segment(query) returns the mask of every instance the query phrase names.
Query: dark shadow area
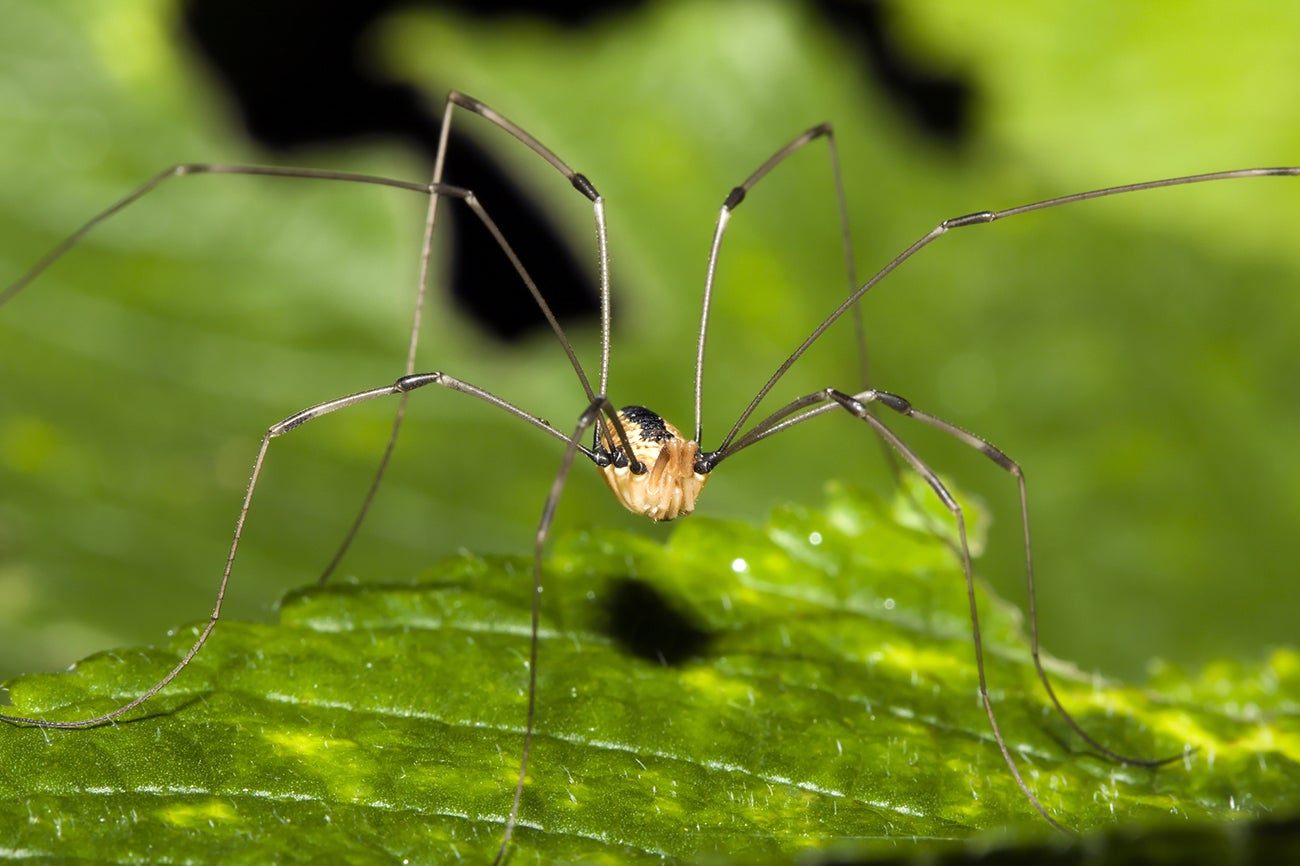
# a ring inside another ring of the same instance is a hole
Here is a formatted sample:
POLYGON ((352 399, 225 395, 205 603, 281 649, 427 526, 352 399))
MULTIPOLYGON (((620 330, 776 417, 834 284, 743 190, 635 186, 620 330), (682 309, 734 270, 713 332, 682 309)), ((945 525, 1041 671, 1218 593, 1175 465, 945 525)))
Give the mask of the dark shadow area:
MULTIPOLYGON (((422 153, 432 167, 442 118, 416 86, 379 77, 366 51, 365 33, 381 18, 405 3, 394 0, 359 2, 352 0, 187 0, 181 9, 186 38, 233 99, 248 134, 261 146, 284 154, 303 147, 391 139, 422 153)), ((445 182, 473 189, 538 283, 562 323, 597 318, 599 306, 593 271, 584 257, 581 265, 540 204, 533 201, 469 138, 454 131, 449 142, 445 182)), ((514 341, 548 325, 489 232, 463 208, 450 207, 452 247, 451 295, 458 309, 499 341, 514 341)))
MULTIPOLYGON (((987 840, 953 844, 944 850, 931 853, 924 861, 932 866, 961 866, 974 863, 983 866, 1100 866, 1104 864, 1232 864, 1236 866, 1262 866, 1295 862, 1300 850, 1300 819, 1293 817, 1232 823, 1189 824, 1173 827, 1123 827, 1089 833, 1084 843, 1076 839, 1053 838, 1030 845, 1016 838, 990 846, 987 840)), ((878 850, 858 856, 851 854, 812 856, 805 862, 819 866, 902 866, 918 862, 914 855, 880 858, 878 850)))
POLYGON ((864 77, 887 95, 896 108, 926 137, 955 149, 962 145, 969 131, 974 89, 969 83, 949 74, 930 68, 901 49, 891 30, 890 13, 887 3, 856 0, 817 0, 816 6, 842 39, 858 52, 864 77))
MULTIPOLYGON (((531 4, 510 0, 442 2, 431 0, 184 0, 181 17, 185 39, 228 92, 249 135, 263 148, 283 153, 310 146, 392 138, 424 154, 432 166, 440 125, 438 110, 414 84, 386 79, 375 72, 381 65, 368 57, 366 34, 380 19, 401 8, 427 5, 482 19, 531 16, 574 29, 589 27, 643 6, 644 0, 531 4)), ((447 182, 475 190, 538 283, 561 323, 596 318, 599 299, 585 246, 578 257, 545 212, 473 140, 452 131, 447 162, 447 182)), ((848 0, 819 0, 813 6, 861 60, 861 72, 877 89, 882 89, 923 134, 956 147, 967 131, 971 88, 901 53, 891 37, 886 4, 848 0)), ((514 341, 546 328, 545 320, 486 230, 460 208, 447 208, 452 220, 451 294, 459 310, 500 341, 514 341)))
POLYGON ((630 578, 620 578, 611 582, 604 598, 607 631, 618 646, 629 654, 666 666, 679 666, 705 653, 715 636, 703 628, 688 615, 675 608, 663 594, 646 582, 630 578))

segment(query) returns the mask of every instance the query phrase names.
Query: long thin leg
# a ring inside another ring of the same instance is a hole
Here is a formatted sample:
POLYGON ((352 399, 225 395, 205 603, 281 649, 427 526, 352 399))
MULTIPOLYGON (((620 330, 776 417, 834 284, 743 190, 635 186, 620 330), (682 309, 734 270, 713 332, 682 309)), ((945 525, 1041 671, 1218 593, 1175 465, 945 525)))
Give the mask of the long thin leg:
MULTIPOLYGON (((0 306, 4 305, 82 240, 91 230, 171 179, 202 174, 231 174, 317 180, 330 180, 386 186, 422 193, 431 196, 421 256, 419 284, 413 317, 405 373, 413 373, 431 251, 431 241, 437 202, 442 194, 451 194, 468 201, 483 220, 485 215, 464 190, 453 190, 439 183, 440 170, 435 170, 435 181, 429 184, 419 184, 376 176, 305 169, 221 164, 179 164, 164 170, 93 217, 57 246, 24 275, 0 292, 0 306)), ((374 477, 357 515, 318 581, 324 583, 340 562, 356 536, 383 479, 405 414, 406 402, 404 396, 396 411, 394 423, 374 477)))
MULTIPOLYGON (((1087 732, 1062 705, 1042 664, 1037 622, 1036 593, 1029 522, 1027 485, 1024 472, 1018 463, 986 440, 944 420, 916 409, 908 400, 886 392, 869 389, 852 396, 852 400, 867 407, 877 404, 936 428, 981 453, 1016 479, 1021 511, 1030 630, 1031 652, 1039 678, 1050 699, 1065 722, 1096 752, 1118 763, 1147 767, 1160 766, 1183 757, 1185 753, 1154 759, 1136 757, 1119 753, 1105 746, 1087 732)), ((725 452, 715 452, 705 457, 710 470, 724 459, 747 447, 815 417, 826 414, 844 405, 842 392, 827 389, 809 394, 792 401, 757 424, 742 436, 725 452)), ((963 550, 957 550, 964 557, 968 554, 963 550)))
POLYGON ((980 452, 1016 479, 1021 509, 1031 643, 1031 652, 1039 679, 1058 712, 1071 728, 1097 752, 1116 762, 1146 767, 1157 767, 1185 757, 1185 752, 1158 759, 1143 759, 1122 754, 1107 748, 1086 732, 1061 703, 1042 664, 1037 627, 1036 595, 1030 535, 1026 480, 1022 468, 1006 454, 982 438, 941 419, 916 409, 906 399, 883 392, 873 392, 880 403, 897 412, 920 421, 949 435, 980 452))
MULTIPOLYGON (((849 295, 853 294, 857 285, 855 261, 846 200, 833 126, 829 123, 822 123, 801 133, 773 154, 740 184, 731 190, 719 211, 711 244, 701 307, 700 325, 698 332, 694 391, 695 426, 694 441, 702 441, 703 368, 712 296, 721 244, 732 213, 744 200, 755 185, 786 159, 812 142, 821 139, 826 141, 834 182, 849 295)), ((864 328, 859 307, 854 306, 855 329, 858 345, 862 389, 868 387, 868 370, 864 328)))
POLYGON ((1103 745, 1080 725, 1061 703, 1042 664, 1037 625, 1036 594, 1032 559, 1025 474, 1019 464, 986 440, 948 422, 917 409, 905 398, 872 388, 851 396, 835 389, 824 389, 797 398, 756 424, 728 448, 705 455, 704 460, 709 471, 740 450, 813 418, 843 408, 868 423, 925 480, 952 515, 958 526, 958 550, 966 579, 981 696, 999 747, 1018 785, 1032 805, 1055 827, 1063 829, 1045 810, 1019 774, 999 729, 986 687, 982 645, 973 588, 973 567, 961 508, 932 470, 870 411, 871 405, 877 404, 933 427, 978 451, 1016 479, 1020 501, 1025 559, 1032 656, 1039 679, 1060 716, 1095 751, 1118 763, 1147 767, 1156 767, 1184 757, 1185 752, 1158 759, 1139 758, 1122 754, 1103 745))
MULTIPOLYGON (((440 196, 435 191, 441 183, 450 118, 444 118, 430 189, 435 190, 430 196, 422 239, 416 296, 412 318, 404 374, 409 375, 414 372, 424 304, 428 289, 432 244, 440 196)), ((335 551, 318 578, 318 585, 325 584, 340 564, 357 536, 377 495, 393 455, 408 406, 408 397, 404 392, 398 401, 392 426, 373 477, 354 518, 335 551)))
POLYGON ((0 292, 0 306, 6 304, 76 245, 94 228, 171 179, 203 174, 229 174, 301 179, 338 181, 391 187, 426 194, 430 193, 430 185, 370 175, 291 168, 224 164, 178 164, 162 171, 90 219, 47 254, 32 268, 0 292))
MULTIPOLYGON (((607 394, 610 341, 610 302, 608 238, 603 199, 592 184, 584 175, 573 170, 548 148, 506 117, 480 101, 458 91, 451 91, 448 96, 439 148, 439 162, 443 157, 453 106, 458 106, 477 114, 503 130, 533 151, 559 172, 592 203, 598 250, 599 286, 601 313, 601 359, 597 391, 593 392, 585 377, 581 377, 587 399, 594 402, 599 394, 607 394)), ((568 342, 557 322, 544 304, 544 313, 562 343, 567 346, 568 342)))
POLYGON ((1300 166, 1291 166, 1223 171, 1109 187, 1050 199, 998 211, 982 211, 944 220, 896 256, 857 289, 822 321, 778 367, 739 416, 719 447, 718 452, 726 452, 752 414, 785 374, 830 327, 857 304, 860 299, 886 277, 921 250, 954 229, 983 224, 1036 211, 1083 201, 1168 187, 1252 177, 1300 176, 1300 166))
MULTIPOLYGON (((694 393, 695 405, 695 442, 702 442, 703 367, 712 296, 721 244, 732 213, 761 179, 796 152, 815 140, 825 140, 832 173, 848 287, 848 295, 852 297, 858 285, 853 241, 837 143, 832 123, 822 123, 803 132, 777 151, 740 184, 731 190, 719 211, 709 255, 698 334, 694 393)), ((864 390, 870 386, 870 369, 864 322, 860 305, 852 304, 852 310, 858 354, 860 388, 864 390)), ((881 439, 882 450, 897 486, 901 469, 894 451, 881 439)))
POLYGON ((213 611, 194 643, 177 664, 155 684, 134 699, 108 712, 86 719, 65 721, 6 715, 0 715, 0 721, 43 728, 86 728, 104 724, 129 712, 155 696, 186 668, 205 644, 219 620, 223 602, 253 498, 271 441, 321 416, 381 397, 406 394, 416 389, 435 384, 472 396, 503 410, 567 444, 570 463, 575 450, 592 459, 596 458, 589 450, 568 438, 545 421, 480 388, 440 372, 431 372, 400 377, 394 384, 355 393, 309 407, 268 428, 261 441, 238 516, 219 584, 213 611))
MULTIPOLYGON (((603 395, 607 386, 610 326, 607 235, 603 200, 589 180, 570 168, 551 151, 507 118, 481 102, 457 91, 451 91, 446 99, 430 188, 435 190, 442 186, 448 143, 455 107, 459 106, 488 120, 534 151, 568 179, 570 183, 592 202, 597 237, 602 341, 599 388, 603 395)), ((323 570, 318 582, 323 585, 337 568, 358 534, 382 483, 396 445, 407 407, 407 398, 403 396, 397 406, 392 427, 372 481, 354 518, 335 553, 323 570)), ((436 192, 431 196, 423 235, 419 277, 405 369, 407 375, 414 372, 422 312, 428 289, 430 264, 439 197, 436 192)), ((595 400, 595 394, 558 320, 530 279, 525 278, 533 297, 569 358, 589 400, 595 400)), ((493 231, 499 243, 504 243, 499 233, 493 231)), ((522 270, 523 265, 515 261, 516 270, 522 270)))
MULTIPOLYGON (((852 297, 858 285, 854 249, 848 213, 847 198, 844 185, 836 141, 832 133, 827 136, 828 149, 836 191, 837 205, 840 220, 842 244, 848 281, 848 296, 852 297)), ((853 304, 851 308, 858 354, 859 389, 864 390, 871 388, 870 360, 863 312, 860 304, 853 304)), ((896 489, 905 489, 901 483, 902 469, 895 451, 882 439, 878 439, 896 489)))
MULTIPOLYGON (((1052 827, 1065 834, 1072 833, 1052 817, 1023 779, 1000 730, 987 686, 972 564, 963 509, 946 488, 935 472, 905 443, 869 411, 868 405, 860 399, 832 389, 827 389, 826 396, 852 414, 866 422, 900 454, 903 458, 928 484, 956 522, 971 621, 980 698, 999 749, 1016 783, 1029 802, 1052 827)), ((900 399, 880 392, 863 392, 892 409, 903 411, 888 398, 900 399)))
MULTIPOLYGON (((177 164, 159 173, 91 218, 46 255, 26 273, 0 291, 0 307, 12 300, 46 270, 81 242, 95 228, 172 179, 207 174, 220 174, 334 181, 384 186, 423 194, 430 197, 420 255, 419 280, 404 374, 413 374, 423 307, 427 290, 438 201, 445 196, 463 201, 486 227, 514 267, 526 289, 548 321, 589 399, 594 399, 592 388, 571 344, 538 287, 498 227, 471 191, 440 182, 453 100, 461 95, 453 93, 449 100, 432 183, 417 183, 371 175, 298 168, 231 164, 177 164)), ((359 531, 385 475, 406 410, 406 396, 401 397, 385 448, 364 499, 346 534, 318 580, 323 584, 338 566, 359 531)), ((602 204, 597 195, 595 204, 602 265, 602 296, 608 308, 607 258, 602 204)), ((595 194, 594 188, 579 175, 569 171, 571 183, 585 193, 595 194)), ((536 145, 531 138, 524 143, 536 145)))
MULTIPOLYGON (((493 862, 493 866, 501 863, 505 857, 519 814, 534 730, 536 713, 537 672, 542 584, 542 561, 544 549, 560 499, 576 454, 581 451, 596 459, 580 444, 586 432, 597 420, 602 413, 621 429, 613 405, 603 396, 597 396, 583 412, 567 445, 559 468, 554 478, 538 524, 534 544, 528 695, 523 750, 512 805, 504 829, 501 843, 493 862)), ((623 434, 624 447, 630 449, 623 434)))

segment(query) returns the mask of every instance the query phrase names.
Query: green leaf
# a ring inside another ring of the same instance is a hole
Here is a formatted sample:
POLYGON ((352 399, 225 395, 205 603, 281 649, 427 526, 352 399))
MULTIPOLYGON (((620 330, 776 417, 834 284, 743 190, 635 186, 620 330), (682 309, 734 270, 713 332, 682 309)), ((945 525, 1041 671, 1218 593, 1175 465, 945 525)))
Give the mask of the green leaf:
MULTIPOLYGON (((623 532, 575 533, 558 537, 546 562, 536 736, 512 862, 785 862, 817 852, 865 858, 947 850, 950 843, 1010 827, 1006 844, 1058 844, 1015 786, 995 746, 979 702, 960 570, 947 543, 909 525, 914 489, 891 504, 852 489, 833 488, 825 509, 784 508, 764 527, 691 517, 662 545, 623 532)), ((462 556, 444 562, 415 581, 311 588, 286 596, 276 625, 222 622, 200 656, 164 693, 126 721, 84 731, 0 730, 0 834, 12 859, 88 862, 487 862, 498 843, 519 763, 527 674, 531 565, 523 558, 462 556)), ((1156 770, 1117 767, 1086 753, 1048 706, 1032 671, 1015 610, 980 590, 989 677, 1001 722, 1028 782, 1059 821, 1082 832, 1141 826, 1202 832, 1213 823, 1294 812, 1300 805, 1300 654, 1279 649, 1265 666, 1215 665, 1193 680, 1165 669, 1150 690, 1100 683, 1052 662, 1063 700, 1102 741, 1122 751, 1152 756, 1196 748, 1184 761, 1156 770)), ((102 652, 66 674, 22 677, 8 685, 17 711, 70 719, 108 709, 146 688, 184 652, 198 628, 190 626, 161 648, 102 652)))

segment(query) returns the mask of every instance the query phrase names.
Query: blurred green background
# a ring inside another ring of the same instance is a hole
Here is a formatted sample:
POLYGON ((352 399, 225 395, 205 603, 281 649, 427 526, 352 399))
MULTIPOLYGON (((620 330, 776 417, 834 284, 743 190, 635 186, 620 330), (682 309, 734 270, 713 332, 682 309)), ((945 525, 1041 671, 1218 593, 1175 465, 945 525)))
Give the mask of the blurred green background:
MULTIPOLYGON (((449 12, 411 11, 373 33, 388 75, 419 83, 433 103, 455 86, 501 109, 595 181, 608 202, 617 308, 611 395, 617 404, 645 403, 688 429, 696 310, 713 219, 728 190, 792 135, 823 119, 836 123, 862 277, 945 217, 1112 184, 1225 168, 1300 163, 1299 78, 1293 64, 1300 12, 1277 7, 1261 22, 1210 2, 1164 7, 914 2, 887 8, 898 51, 973 88, 972 129, 959 149, 926 140, 864 74, 864 58, 809 6, 777 2, 647 3, 573 31, 540 20, 470 21, 449 12)), ((1300 248, 1293 241, 1300 182, 1273 178, 1189 188, 1060 209, 946 237, 866 299, 875 383, 988 438, 1023 463, 1029 479, 1044 640, 1054 653, 1109 673, 1137 676, 1152 655, 1191 665, 1217 655, 1261 656, 1272 643, 1293 642, 1299 593, 1291 540, 1299 519, 1300 248)), ((204 176, 175 182, 107 225, 0 313, 0 676, 64 666, 93 651, 157 640, 164 629, 207 615, 256 443, 265 426, 319 400, 389 382, 401 373, 424 203, 413 195, 362 187, 204 176)), ((0 282, 15 278, 82 221, 163 167, 181 161, 272 162, 240 136, 228 103, 179 40, 171 1, 0 3, 0 282)), ((524 553, 561 450, 550 440, 472 400, 429 390, 418 395, 386 488, 344 571, 365 580, 402 580, 455 549, 524 553)), ((712 448, 763 380, 845 291, 826 153, 812 147, 762 184, 736 214, 724 250, 706 373, 705 446, 712 448)), ((305 427, 275 444, 228 597, 227 616, 265 620, 284 589, 313 580, 353 515, 388 430, 392 407, 381 402, 305 427)), ((834 415, 734 458, 712 479, 700 512, 757 519, 779 502, 820 500, 827 478, 888 486, 878 446, 860 424, 834 415)), ((501 348, 435 299, 418 362, 489 388, 566 428, 584 404, 552 338, 501 348)), ((996 522, 981 574, 1023 606, 1016 498, 1010 478, 943 438, 896 421, 893 426, 951 478, 988 502, 996 522)), ((588 205, 526 150, 470 116, 460 121, 556 214, 581 261, 594 261, 588 205)), ((619 526, 667 538, 670 531, 620 513, 593 472, 578 468, 562 507, 559 527, 619 526)), ((774 399, 857 382, 851 332, 840 327, 785 380, 774 399)), ((429 170, 414 154, 379 145, 298 152, 291 163, 423 180, 429 170)), ((587 364, 596 364, 595 333, 580 327, 573 335, 587 364)))

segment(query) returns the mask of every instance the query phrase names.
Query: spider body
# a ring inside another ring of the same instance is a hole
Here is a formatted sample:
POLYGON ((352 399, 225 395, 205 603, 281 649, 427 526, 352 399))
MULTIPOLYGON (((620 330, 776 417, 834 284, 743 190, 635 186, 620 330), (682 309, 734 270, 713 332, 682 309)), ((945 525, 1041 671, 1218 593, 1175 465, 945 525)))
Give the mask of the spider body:
POLYGON ((632 450, 630 459, 620 444, 618 434, 607 424, 601 424, 593 450, 593 459, 606 483, 617 499, 628 510, 657 522, 666 522, 691 513, 708 478, 708 471, 701 462, 698 443, 686 439, 676 427, 651 410, 635 405, 618 410, 617 416, 632 450))

